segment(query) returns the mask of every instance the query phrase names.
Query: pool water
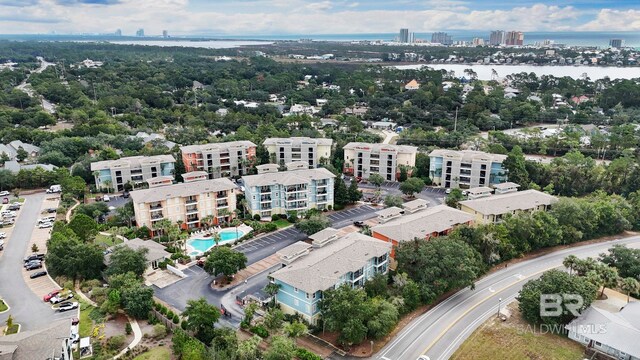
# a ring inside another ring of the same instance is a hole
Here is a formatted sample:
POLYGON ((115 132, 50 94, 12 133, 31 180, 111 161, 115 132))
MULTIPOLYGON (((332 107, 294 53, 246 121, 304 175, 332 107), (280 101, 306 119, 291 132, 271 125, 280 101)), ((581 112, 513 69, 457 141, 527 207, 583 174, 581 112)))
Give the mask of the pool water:
MULTIPOLYGON (((187 245, 191 246, 195 251, 191 252, 190 255, 198 255, 199 253, 203 253, 207 251, 214 246, 215 246, 215 242, 213 238, 208 238, 204 239, 191 239, 187 241, 187 245)), ((219 244, 221 245, 226 243, 235 241, 235 240, 244 236, 244 232, 239 230, 238 229, 237 233, 235 229, 231 229, 227 230, 223 230, 219 232, 220 238, 219 244)))

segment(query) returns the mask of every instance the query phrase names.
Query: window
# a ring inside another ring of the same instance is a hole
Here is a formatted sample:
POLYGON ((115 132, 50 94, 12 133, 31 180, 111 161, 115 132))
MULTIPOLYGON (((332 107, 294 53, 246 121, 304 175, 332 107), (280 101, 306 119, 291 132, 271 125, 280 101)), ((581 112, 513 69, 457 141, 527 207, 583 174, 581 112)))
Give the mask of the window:
POLYGON ((296 287, 294 287, 294 292, 297 293, 298 293, 298 288, 296 287))
POLYGON ((315 299, 316 299, 316 297, 317 293, 315 291, 312 295, 312 298, 315 299))
POLYGON ((306 293, 306 299, 309 299, 310 297, 308 293, 306 293))

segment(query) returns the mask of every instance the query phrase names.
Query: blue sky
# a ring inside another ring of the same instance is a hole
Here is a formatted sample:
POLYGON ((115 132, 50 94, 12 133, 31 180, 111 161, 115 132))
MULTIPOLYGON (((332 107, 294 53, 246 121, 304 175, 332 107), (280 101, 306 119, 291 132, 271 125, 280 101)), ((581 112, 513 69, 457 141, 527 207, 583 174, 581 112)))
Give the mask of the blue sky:
POLYGON ((126 34, 133 34, 137 28, 145 28, 146 34, 160 34, 164 28, 177 35, 201 34, 238 35, 392 33, 405 26, 416 32, 427 32, 443 30, 486 30, 497 29, 532 31, 640 31, 640 0, 624 0, 612 1, 588 0, 572 1, 568 0, 546 1, 514 0, 505 1, 491 0, 467 1, 463 0, 168 0, 0 0, 0 33, 27 33, 112 32, 119 28, 126 34))

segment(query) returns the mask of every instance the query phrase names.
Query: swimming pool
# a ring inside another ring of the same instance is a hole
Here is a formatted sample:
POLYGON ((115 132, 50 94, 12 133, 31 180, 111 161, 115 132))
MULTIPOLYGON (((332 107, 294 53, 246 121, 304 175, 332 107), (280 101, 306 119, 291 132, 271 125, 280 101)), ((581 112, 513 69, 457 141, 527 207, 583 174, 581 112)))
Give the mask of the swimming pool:
MULTIPOLYGON (((193 256, 202 254, 210 249, 215 245, 215 240, 211 237, 206 238, 198 239, 193 239, 187 240, 187 245, 194 249, 188 254, 193 256)), ((234 241, 245 235, 244 231, 232 229, 225 229, 218 232, 220 238, 219 245, 225 244, 231 242, 236 242, 234 241)))

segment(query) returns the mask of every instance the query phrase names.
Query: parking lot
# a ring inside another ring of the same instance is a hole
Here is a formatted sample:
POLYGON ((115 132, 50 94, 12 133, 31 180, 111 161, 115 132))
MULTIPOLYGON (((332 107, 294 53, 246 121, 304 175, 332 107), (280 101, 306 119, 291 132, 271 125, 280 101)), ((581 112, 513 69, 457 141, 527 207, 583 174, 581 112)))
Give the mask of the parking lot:
POLYGON ((296 229, 292 227, 272 233, 264 235, 254 240, 249 240, 233 248, 236 250, 242 252, 247 256, 247 264, 251 264, 273 254, 281 249, 298 241, 306 239, 308 237, 296 229))

